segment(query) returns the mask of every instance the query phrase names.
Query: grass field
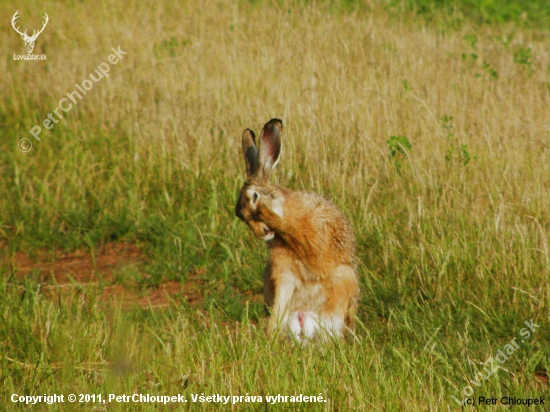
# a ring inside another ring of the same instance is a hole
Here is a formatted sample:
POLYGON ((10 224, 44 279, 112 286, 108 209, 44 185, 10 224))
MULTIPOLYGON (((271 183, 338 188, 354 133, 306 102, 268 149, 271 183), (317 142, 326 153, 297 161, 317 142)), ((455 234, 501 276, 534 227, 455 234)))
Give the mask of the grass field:
MULTIPOLYGON (((550 342, 550 35, 546 2, 534 2, 527 14, 513 1, 503 2, 514 12, 490 15, 494 2, 476 10, 474 1, 440 2, 381 2, 213 1, 206 7, 192 1, 56 2, 7 0, 1 6, 0 109, 0 396, 7 410, 28 410, 10 396, 54 394, 115 394, 184 395, 189 403, 165 405, 146 403, 36 404, 31 410, 307 410, 438 411, 460 409, 455 399, 489 397, 549 398, 550 342), (289 188, 314 190, 329 197, 351 218, 357 238, 362 297, 355 340, 303 347, 265 338, 262 274, 266 247, 234 215, 234 203, 245 176, 239 137, 246 126, 257 130, 273 116, 285 123, 284 151, 274 179, 289 188), (41 124, 67 94, 73 92, 118 47, 126 53, 49 131, 41 124), (51 20, 37 40, 34 53, 48 55, 45 61, 15 61, 13 54, 25 54, 24 43, 8 23, 17 9, 22 30, 40 27, 44 11, 51 20), (267 395, 322 395, 323 403, 267 403, 267 395), (193 402, 192 394, 244 396, 241 402, 231 405, 193 402), (509 354, 491 377, 492 361, 500 350, 509 354), (18 140, 28 138, 34 147, 26 154, 18 149, 18 140), (42 126, 39 142, 28 132, 34 125, 42 126), (262 396, 262 402, 246 402, 246 396, 262 396)), ((479 409, 502 410, 502 404, 479 409)))

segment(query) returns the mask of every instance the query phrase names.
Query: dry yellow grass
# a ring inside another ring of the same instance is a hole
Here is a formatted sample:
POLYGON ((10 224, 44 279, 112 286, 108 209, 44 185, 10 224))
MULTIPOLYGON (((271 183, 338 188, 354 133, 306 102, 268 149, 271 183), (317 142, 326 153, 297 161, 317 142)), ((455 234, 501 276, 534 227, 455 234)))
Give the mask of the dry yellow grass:
MULTIPOLYGON (((57 101, 83 80, 118 45, 128 52, 122 63, 112 68, 110 79, 101 81, 78 106, 78 119, 70 112, 65 123, 76 139, 86 139, 77 133, 83 121, 110 134, 113 129, 132 142, 132 149, 150 164, 162 164, 170 156, 178 159, 180 167, 187 167, 196 172, 217 166, 232 176, 241 172, 237 135, 245 126, 259 126, 273 115, 283 118, 287 127, 285 154, 279 175, 283 181, 298 173, 301 185, 319 190, 330 187, 343 192, 350 188, 363 210, 360 193, 367 192, 387 159, 386 141, 390 135, 406 135, 413 145, 410 157, 414 178, 428 188, 445 172, 446 130, 440 117, 451 116, 455 141, 467 145, 478 159, 466 186, 476 194, 466 203, 475 208, 487 205, 477 197, 488 194, 490 204, 523 203, 529 198, 539 198, 538 211, 549 207, 541 195, 547 182, 548 114, 548 43, 546 36, 505 27, 478 28, 468 27, 446 33, 389 18, 378 5, 350 14, 330 14, 327 7, 295 4, 260 6, 217 1, 209 5, 136 2, 125 4, 49 5, 50 25, 37 42, 37 47, 48 54, 48 63, 15 62, 7 58, 2 62, 4 111, 20 118, 18 137, 57 106, 57 101), (513 61, 513 51, 531 47, 533 74, 513 61), (497 81, 481 68, 485 60, 499 73, 497 81), (480 38, 475 51, 464 38, 465 34, 475 34, 480 38), (461 60, 461 54, 475 52, 479 57, 474 64, 461 60)), ((22 41, 9 26, 3 30, 2 52, 6 55, 22 52, 22 41)), ((30 26, 38 20, 43 7, 39 2, 21 11, 30 26)), ((1 15, 5 22, 16 5, 5 2, 1 15)), ((44 132, 45 140, 36 146, 47 146, 55 138, 44 132)))

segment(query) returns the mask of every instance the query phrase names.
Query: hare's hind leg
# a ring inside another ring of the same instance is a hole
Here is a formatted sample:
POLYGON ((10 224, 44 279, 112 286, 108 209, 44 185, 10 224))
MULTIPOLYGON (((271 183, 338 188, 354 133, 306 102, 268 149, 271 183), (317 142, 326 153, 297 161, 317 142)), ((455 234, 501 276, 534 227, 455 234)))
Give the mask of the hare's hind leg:
POLYGON ((322 325, 326 331, 335 336, 342 336, 344 332, 354 330, 354 317, 357 311, 359 299, 359 286, 357 276, 355 270, 350 266, 342 265, 337 267, 331 279, 331 292, 328 297, 321 319, 322 325))

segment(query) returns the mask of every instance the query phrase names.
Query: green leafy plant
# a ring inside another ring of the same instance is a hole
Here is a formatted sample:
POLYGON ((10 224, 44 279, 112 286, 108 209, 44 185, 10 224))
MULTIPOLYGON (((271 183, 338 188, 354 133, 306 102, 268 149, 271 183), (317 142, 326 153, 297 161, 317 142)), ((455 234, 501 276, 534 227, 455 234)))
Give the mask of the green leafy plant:
POLYGON ((445 154, 445 159, 447 163, 453 164, 457 164, 465 166, 469 164, 471 157, 468 146, 465 144, 458 145, 456 146, 451 143, 445 154))
POLYGON ((443 122, 442 128, 449 129, 453 128, 452 122, 453 118, 453 116, 450 116, 446 114, 439 119, 443 122))
POLYGON ((188 39, 182 39, 180 42, 175 36, 171 36, 170 38, 159 43, 154 45, 154 52, 156 57, 160 58, 167 55, 170 57, 175 57, 177 53, 178 48, 187 46, 191 41, 188 39))
POLYGON ((513 58, 515 63, 519 65, 528 68, 526 69, 532 70, 531 52, 531 48, 527 48, 521 48, 516 52, 514 52, 513 58))
POLYGON ((464 40, 468 43, 470 44, 470 45, 473 49, 477 49, 477 45, 478 39, 476 35, 467 34, 464 36, 464 40))
POLYGON ((449 145, 445 153, 445 161, 449 164, 457 164, 462 166, 466 166, 471 161, 472 157, 469 150, 468 146, 465 144, 458 144, 456 141, 455 134, 451 130, 455 127, 452 123, 453 117, 449 115, 445 114, 439 119, 443 122, 442 127, 448 131, 447 138, 449 145))
POLYGON ((498 79, 498 73, 493 67, 491 64, 485 61, 484 61, 482 65, 483 70, 491 77, 494 79, 498 79))
POLYGON ((468 61, 472 62, 472 63, 476 61, 478 57, 478 55, 474 53, 462 53, 461 58, 462 56, 462 60, 467 62, 468 61))
POLYGON ((413 147, 406 136, 398 136, 392 136, 386 141, 388 149, 389 149, 391 158, 393 159, 396 170, 399 174, 401 172, 407 152, 413 147))
POLYGON ((413 147, 406 136, 392 136, 386 142, 392 158, 394 158, 399 155, 403 155, 413 147))

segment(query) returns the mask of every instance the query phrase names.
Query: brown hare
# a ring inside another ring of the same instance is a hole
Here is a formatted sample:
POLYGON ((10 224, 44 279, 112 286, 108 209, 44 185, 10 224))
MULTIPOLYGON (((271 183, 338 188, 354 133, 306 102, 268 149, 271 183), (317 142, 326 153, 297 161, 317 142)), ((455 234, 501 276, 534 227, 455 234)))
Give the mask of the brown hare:
POLYGON ((281 152, 282 120, 272 119, 263 127, 258 144, 253 130, 245 129, 242 138, 242 147, 246 168, 247 178, 241 190, 235 211, 237 216, 248 225, 257 238, 265 241, 269 251, 269 259, 264 272, 264 298, 271 312, 267 328, 268 335, 278 331, 284 331, 300 341, 315 339, 325 340, 327 336, 339 337, 352 330, 359 299, 359 288, 356 268, 355 241, 351 225, 342 212, 329 200, 315 193, 303 191, 295 191, 270 183, 269 178, 272 170, 278 162, 281 152))

